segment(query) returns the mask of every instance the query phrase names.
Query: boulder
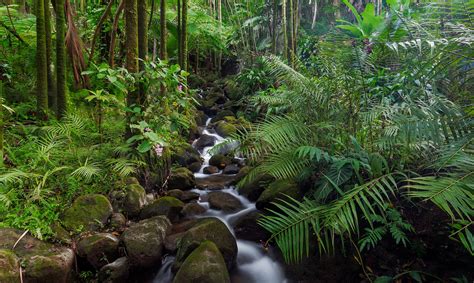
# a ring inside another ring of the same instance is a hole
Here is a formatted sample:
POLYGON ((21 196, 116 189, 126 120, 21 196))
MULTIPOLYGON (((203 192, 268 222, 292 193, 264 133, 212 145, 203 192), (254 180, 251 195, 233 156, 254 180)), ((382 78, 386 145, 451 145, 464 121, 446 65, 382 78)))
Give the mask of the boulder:
POLYGON ((285 198, 285 195, 289 196, 296 199, 300 198, 299 194, 299 190, 297 184, 290 180, 276 180, 269 185, 262 193, 256 202, 256 206, 258 209, 262 209, 268 206, 272 202, 278 200, 276 199, 285 198))
POLYGON ((141 209, 147 202, 146 192, 144 188, 138 184, 130 184, 121 189, 112 191, 109 196, 112 201, 113 208, 117 212, 122 212, 126 215, 130 217, 135 217, 139 215, 141 209))
POLYGON ((228 165, 224 168, 223 173, 224 174, 235 174, 239 173, 240 169, 237 165, 233 164, 229 164, 231 165, 228 165))
POLYGON ((216 132, 221 136, 224 137, 228 137, 232 135, 233 134, 237 133, 238 130, 236 126, 232 124, 225 121, 220 121, 216 124, 215 128, 216 132))
POLYGON ((209 147, 214 145, 216 141, 216 137, 210 135, 204 134, 200 137, 200 138, 195 141, 194 146, 196 149, 201 150, 205 148, 205 147, 209 147))
POLYGON ((65 210, 62 220, 64 227, 68 230, 73 232, 84 231, 95 231, 103 227, 106 223, 113 211, 112 206, 108 199, 104 195, 96 194, 91 194, 78 197, 69 208, 65 210))
POLYGON ((210 165, 218 167, 220 169, 224 169, 226 166, 231 164, 231 159, 225 155, 217 154, 215 155, 214 155, 210 158, 209 163, 210 165))
MULTIPOLYGON (((240 183, 238 187, 239 194, 244 196, 250 200, 251 201, 256 201, 260 196, 265 189, 268 184, 275 179, 271 176, 266 174, 263 174, 258 176, 250 182, 246 182, 248 183, 241 185, 240 183)), ((236 178, 238 177, 237 175, 236 178)))
POLYGON ((156 263, 160 261, 163 250, 163 243, 165 238, 171 227, 170 221, 164 216, 157 216, 139 222, 134 224, 124 231, 122 235, 122 240, 126 249, 129 260, 131 265, 141 267, 150 267, 155 266, 156 263))
POLYGON ((234 265, 237 254, 237 245, 234 237, 225 224, 216 218, 201 218, 193 227, 186 231, 184 235, 178 243, 178 250, 175 263, 175 268, 179 268, 188 256, 203 242, 207 240, 214 242, 222 254, 227 267, 229 269, 234 265))
POLYGON ((241 168, 240 168, 239 172, 236 175, 233 183, 236 184, 242 180, 245 176, 247 176, 252 169, 250 166, 245 166, 241 168))
POLYGON ((188 282, 224 283, 230 283, 230 279, 223 256, 216 245, 211 241, 204 241, 186 258, 176 275, 173 282, 175 283, 188 282))
POLYGON ((99 282, 108 283, 124 283, 128 282, 128 280, 130 269, 129 261, 126 257, 122 257, 117 259, 113 262, 106 265, 101 268, 99 272, 99 282))
POLYGON ((208 116, 202 111, 197 111, 195 119, 197 125, 203 127, 205 126, 208 119, 208 116))
POLYGON ((238 218, 233 225, 235 236, 240 239, 256 242, 264 241, 270 237, 270 233, 257 223, 257 222, 261 215, 258 211, 254 211, 249 213, 238 218))
POLYGON ((194 188, 195 184, 196 184, 194 175, 193 174, 189 169, 182 167, 172 170, 172 172, 168 181, 168 188, 170 189, 174 189, 189 190, 193 188, 194 188))
POLYGON ((20 283, 20 260, 13 251, 5 249, 0 249, 0 282, 20 283))
POLYGON ((201 162, 195 162, 191 164, 186 167, 187 168, 192 172, 194 173, 199 172, 200 169, 202 164, 201 162))
POLYGON ((110 220, 109 224, 111 228, 120 230, 122 228, 126 225, 127 221, 126 217, 121 213, 113 213, 110 218, 110 220))
POLYGON ((225 212, 234 212, 242 208, 242 204, 239 199, 232 195, 228 193, 222 192, 212 192, 208 194, 208 200, 211 208, 221 210, 225 212))
POLYGON ((169 190, 167 191, 167 195, 175 198, 180 199, 184 192, 182 190, 176 189, 172 189, 174 190, 169 190))
POLYGON ((177 245, 180 239, 184 236, 184 232, 180 232, 182 233, 177 233, 170 235, 165 238, 164 245, 165 248, 168 252, 175 253, 177 249, 177 245))
POLYGON ((208 166, 204 168, 203 171, 204 174, 215 174, 219 172, 219 168, 218 168, 215 166, 208 166))
POLYGON ((193 216, 202 214, 206 212, 206 208, 202 206, 197 203, 190 203, 185 205, 181 213, 182 213, 183 216, 187 217, 191 217, 193 216))
POLYGON ((199 152, 189 144, 184 144, 176 149, 174 153, 173 153, 171 157, 172 163, 175 163, 183 167, 187 166, 195 162, 201 162, 201 158, 199 152))
MULTIPOLYGON (((14 251, 0 253, 0 266, 5 265, 15 265, 14 258, 10 253, 13 252, 19 259, 23 268, 23 278, 25 282, 52 282, 51 278, 55 278, 54 282, 63 283, 70 282, 70 277, 74 264, 75 255, 73 251, 66 247, 55 245, 38 240, 29 234, 23 236, 23 231, 9 228, 0 228, 0 249, 11 249, 16 244, 14 251), (16 243, 20 237, 20 241, 16 243)), ((0 268, 0 278, 3 272, 3 268, 0 268)), ((3 276, 7 276, 11 271, 7 271, 7 274, 3 276)))
POLYGON ((70 233, 65 229, 64 228, 59 222, 56 222, 51 225, 51 228, 54 235, 55 240, 59 243, 62 243, 68 245, 72 244, 72 241, 70 233))
POLYGON ((232 111, 228 110, 223 110, 221 111, 220 111, 212 118, 210 122, 213 123, 215 123, 219 121, 224 120, 225 117, 235 117, 235 115, 232 111))
POLYGON ((180 213, 184 206, 183 202, 176 198, 171 196, 165 196, 161 197, 143 208, 140 214, 140 218, 143 219, 151 218, 151 217, 163 215, 165 216, 173 222, 178 220, 180 213))
POLYGON ((108 233, 99 233, 90 235, 83 237, 78 241, 77 246, 77 253, 80 257, 85 258, 94 268, 98 269, 107 264, 115 260, 118 256, 118 248, 120 241, 117 237, 112 234, 108 233))

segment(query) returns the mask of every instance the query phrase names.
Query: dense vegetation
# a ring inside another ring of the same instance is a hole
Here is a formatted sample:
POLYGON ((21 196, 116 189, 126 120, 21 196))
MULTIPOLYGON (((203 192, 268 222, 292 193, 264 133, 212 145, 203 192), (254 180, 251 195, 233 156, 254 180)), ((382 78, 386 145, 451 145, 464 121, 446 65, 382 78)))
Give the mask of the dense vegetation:
POLYGON ((353 259, 359 267, 360 280, 383 282, 408 280, 420 282, 470 282, 474 275, 468 266, 444 266, 448 261, 471 262, 474 253, 474 1, 346 0, 252 0, 240 1, 160 0, 81 1, 73 0, 2 0, 0 15, 0 226, 26 230, 41 240, 55 241, 57 225, 63 212, 79 196, 93 193, 106 194, 130 176, 136 177, 148 192, 165 196, 170 173, 177 165, 176 159, 196 136, 204 112, 210 116, 231 112, 229 137, 212 151, 239 142, 232 154, 245 158, 247 174, 236 186, 241 190, 279 187, 279 199, 264 208, 258 223, 271 234, 264 245, 277 245, 288 266, 314 265, 325 257, 353 259), (215 82, 222 84, 227 99, 223 109, 213 107, 219 97, 209 98, 215 82))

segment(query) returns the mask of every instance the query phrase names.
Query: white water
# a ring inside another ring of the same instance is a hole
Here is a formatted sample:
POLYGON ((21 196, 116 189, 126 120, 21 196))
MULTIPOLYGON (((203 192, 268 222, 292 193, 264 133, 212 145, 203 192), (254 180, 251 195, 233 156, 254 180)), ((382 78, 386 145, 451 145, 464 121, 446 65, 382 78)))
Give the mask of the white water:
MULTIPOLYGON (((231 273, 231 281, 237 283, 285 283, 287 282, 281 265, 267 254, 261 245, 253 242, 237 239, 238 252, 236 268, 231 273)), ((255 204, 244 197, 238 194, 234 187, 231 186, 219 191, 230 194, 239 199, 242 204, 242 209, 236 212, 230 213, 226 213, 220 210, 211 209, 209 203, 203 200, 210 191, 195 189, 191 191, 201 194, 198 203, 208 210, 198 217, 216 217, 226 224, 230 231, 235 236, 233 227, 236 221, 241 217, 251 212, 256 210, 255 204)), ((175 257, 166 257, 163 262, 159 272, 153 282, 156 283, 165 283, 172 282, 172 278, 171 267, 175 257)), ((205 178, 211 175, 203 174, 203 168, 209 165, 209 160, 212 156, 208 151, 213 147, 207 147, 202 150, 201 156, 204 161, 202 166, 199 172, 194 174, 196 178, 205 178)), ((225 139, 217 134, 210 132, 208 128, 211 119, 206 120, 206 127, 202 133, 216 137, 216 144, 222 143, 225 139)), ((222 174, 220 172, 213 175, 222 174)))

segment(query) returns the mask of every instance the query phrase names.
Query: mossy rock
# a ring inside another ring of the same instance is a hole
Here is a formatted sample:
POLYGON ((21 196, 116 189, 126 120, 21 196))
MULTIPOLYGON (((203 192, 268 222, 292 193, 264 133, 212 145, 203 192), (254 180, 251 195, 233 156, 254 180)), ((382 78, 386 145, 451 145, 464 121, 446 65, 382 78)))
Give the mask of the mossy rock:
POLYGON ((126 215, 134 217, 139 215, 142 208, 147 202, 145 189, 141 185, 135 184, 130 184, 125 189, 125 198, 122 204, 122 210, 126 215))
POLYGON ((225 121, 219 121, 216 126, 215 129, 218 134, 223 137, 228 137, 238 132, 238 128, 234 125, 225 121))
POLYGON ((96 194, 91 194, 78 197, 72 204, 71 207, 65 210, 62 223, 66 229, 73 232, 84 231, 95 231, 103 227, 106 223, 113 211, 112 206, 108 199, 104 195, 96 194))
POLYGON ((145 219, 150 218, 155 216, 164 215, 173 222, 178 220, 180 212, 181 212, 185 204, 180 200, 174 197, 170 196, 164 196, 154 201, 143 208, 140 214, 140 219, 145 219))
MULTIPOLYGON (((260 196, 263 192, 269 183, 273 181, 274 179, 271 175, 265 174, 263 174, 258 176, 253 180, 244 184, 239 184, 238 189, 239 193, 247 198, 251 201, 256 201, 260 196)), ((243 176, 238 176, 240 174, 236 174, 238 179, 239 177, 243 178, 243 176)), ((249 171, 251 170, 249 169, 245 169, 249 171)))
POLYGON ((210 192, 208 195, 208 201, 210 205, 210 207, 214 209, 221 210, 228 213, 237 211, 238 210, 243 208, 243 206, 240 200, 236 197, 231 194, 224 192, 218 191, 216 192, 210 192))
POLYGON ((107 264, 115 260, 118 256, 118 248, 120 241, 117 237, 112 234, 108 233, 99 233, 90 235, 83 237, 78 241, 77 246, 77 253, 80 257, 85 258, 94 268, 98 269, 107 264))
POLYGON ((209 163, 212 166, 214 166, 220 169, 224 169, 227 165, 230 165, 232 161, 231 158, 221 154, 217 154, 215 155, 214 155, 210 158, 209 163))
POLYGON ((99 274, 99 282, 108 283, 124 283, 128 282, 129 273, 130 271, 129 260, 125 257, 121 257, 113 262, 106 265, 101 268, 99 274))
POLYGON ((139 222, 134 224, 124 231, 122 235, 122 240, 126 249, 131 265, 145 268, 154 266, 160 261, 163 251, 163 244, 166 236, 169 232, 171 227, 170 221, 164 216, 157 216, 139 222))
POLYGON ((235 117, 235 115, 232 111, 228 110, 221 110, 211 119, 211 123, 215 123, 219 121, 224 120, 225 117, 235 117))
POLYGON ((8 282, 15 283, 20 282, 20 260, 13 251, 5 249, 0 249, 0 282, 8 282))
POLYGON ((208 240, 215 243, 222 254, 224 258, 227 268, 231 269, 235 262, 237 254, 237 246, 235 238, 223 222, 216 218, 202 218, 188 230, 185 233, 178 244, 178 250, 174 267, 175 269, 179 268, 188 256, 203 242, 208 240))
POLYGON ((179 167, 181 168, 173 169, 169 179, 168 182, 168 189, 174 189, 189 190, 195 187, 195 183, 196 185, 194 174, 188 169, 184 167, 179 167))
POLYGON ((177 164, 183 167, 187 166, 195 162, 201 162, 201 158, 199 152, 189 144, 183 144, 176 148, 173 152, 171 158, 172 163, 177 164))
POLYGON ((217 246, 211 241, 204 241, 188 256, 175 276, 173 283, 192 282, 221 283, 230 283, 230 278, 224 259, 217 246))
POLYGON ((296 199, 300 198, 298 185, 294 182, 290 180, 276 180, 269 185, 262 193, 256 202, 256 206, 258 209, 262 209, 266 207, 271 203, 279 199, 283 199, 287 196, 296 199))

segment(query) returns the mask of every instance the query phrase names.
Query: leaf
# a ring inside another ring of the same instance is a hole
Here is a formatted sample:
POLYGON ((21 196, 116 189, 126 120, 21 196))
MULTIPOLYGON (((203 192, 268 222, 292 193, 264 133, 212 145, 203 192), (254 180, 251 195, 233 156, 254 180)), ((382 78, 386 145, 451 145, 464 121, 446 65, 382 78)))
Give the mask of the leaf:
POLYGON ((393 282, 393 278, 389 276, 381 276, 377 277, 374 281, 374 283, 389 283, 393 282))
POLYGON ((137 148, 137 150, 141 153, 145 153, 149 151, 152 147, 152 146, 151 142, 147 140, 143 140, 137 148))

